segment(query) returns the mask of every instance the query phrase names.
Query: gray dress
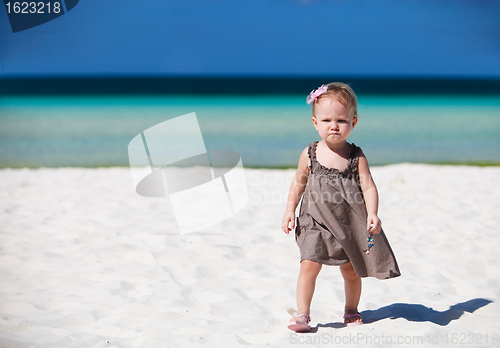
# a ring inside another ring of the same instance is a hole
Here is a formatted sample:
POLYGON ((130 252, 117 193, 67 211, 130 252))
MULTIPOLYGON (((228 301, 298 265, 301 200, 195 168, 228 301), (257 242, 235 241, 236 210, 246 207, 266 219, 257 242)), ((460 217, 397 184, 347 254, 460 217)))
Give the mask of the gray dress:
POLYGON ((385 279, 397 277, 400 273, 394 254, 383 231, 373 236, 374 244, 368 255, 364 252, 368 245, 367 238, 369 233, 366 228, 367 218, 367 213, 363 195, 360 187, 357 166, 361 149, 353 144, 347 167, 344 171, 325 167, 316 160, 316 149, 318 142, 309 144, 308 152, 311 165, 296 224, 295 237, 301 253, 301 261, 306 259, 311 260, 327 265, 342 265, 351 262, 357 275, 361 277, 375 277, 379 279, 385 279))

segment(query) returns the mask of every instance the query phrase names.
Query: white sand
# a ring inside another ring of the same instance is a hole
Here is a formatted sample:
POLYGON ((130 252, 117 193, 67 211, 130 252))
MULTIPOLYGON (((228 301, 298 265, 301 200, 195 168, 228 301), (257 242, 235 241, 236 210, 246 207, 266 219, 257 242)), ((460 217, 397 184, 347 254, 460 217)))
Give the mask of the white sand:
POLYGON ((311 314, 316 333, 296 335, 287 329, 287 306, 295 307, 295 288, 299 265, 299 252, 292 235, 286 235, 279 229, 293 170, 246 170, 250 202, 242 212, 212 228, 182 236, 178 232, 168 199, 141 197, 135 193, 128 168, 92 169, 71 168, 26 170, 0 169, 0 347, 232 347, 241 346, 272 347, 303 346, 311 347, 384 345, 393 346, 500 346, 500 220, 500 167, 437 166, 402 164, 371 168, 381 195, 380 216, 401 268, 402 276, 391 280, 364 279, 360 310, 368 324, 358 327, 342 328, 343 284, 337 267, 325 266, 319 276, 311 314))

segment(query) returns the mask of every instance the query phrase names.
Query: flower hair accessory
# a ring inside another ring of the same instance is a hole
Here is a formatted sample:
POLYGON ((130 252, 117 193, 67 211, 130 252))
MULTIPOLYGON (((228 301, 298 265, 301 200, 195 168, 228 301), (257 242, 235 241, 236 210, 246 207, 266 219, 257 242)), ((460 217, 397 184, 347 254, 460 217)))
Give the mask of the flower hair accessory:
POLYGON ((311 104, 312 102, 316 101, 319 96, 327 92, 328 88, 327 86, 323 85, 317 89, 311 92, 307 98, 307 104, 311 104))

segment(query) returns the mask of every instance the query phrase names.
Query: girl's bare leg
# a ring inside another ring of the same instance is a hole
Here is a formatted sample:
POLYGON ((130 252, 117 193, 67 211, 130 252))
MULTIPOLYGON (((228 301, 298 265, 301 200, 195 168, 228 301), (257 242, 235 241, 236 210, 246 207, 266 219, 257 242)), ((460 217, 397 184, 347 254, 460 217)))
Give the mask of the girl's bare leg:
POLYGON ((360 300, 362 284, 361 279, 355 272, 353 268, 351 262, 340 266, 340 270, 342 275, 344 279, 345 295, 346 298, 345 313, 350 314, 357 313, 358 309, 357 308, 360 300))
MULTIPOLYGON (((297 284, 297 303, 299 314, 303 314, 310 315, 310 307, 315 288, 315 283, 317 276, 322 268, 322 264, 314 261, 308 260, 303 260, 301 263, 299 276, 297 284)), ((299 321, 306 321, 305 317, 301 317, 299 321)))

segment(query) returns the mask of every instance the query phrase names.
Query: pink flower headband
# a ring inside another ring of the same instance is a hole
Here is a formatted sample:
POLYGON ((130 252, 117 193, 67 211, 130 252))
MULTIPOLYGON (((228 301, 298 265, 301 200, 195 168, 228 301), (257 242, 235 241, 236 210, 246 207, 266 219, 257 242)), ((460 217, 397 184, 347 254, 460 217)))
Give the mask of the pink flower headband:
POLYGON ((312 102, 316 101, 319 96, 327 92, 328 88, 327 86, 323 85, 316 89, 316 90, 311 92, 307 98, 307 104, 311 104, 312 102))

